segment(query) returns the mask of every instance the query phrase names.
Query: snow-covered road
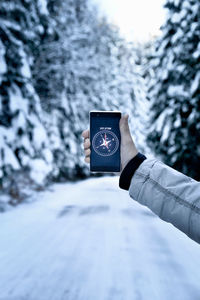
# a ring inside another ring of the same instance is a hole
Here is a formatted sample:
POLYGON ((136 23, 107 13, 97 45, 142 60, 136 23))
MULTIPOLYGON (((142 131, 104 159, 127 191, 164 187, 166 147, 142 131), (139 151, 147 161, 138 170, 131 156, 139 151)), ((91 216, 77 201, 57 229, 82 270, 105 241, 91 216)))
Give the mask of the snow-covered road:
POLYGON ((169 224, 165 223, 155 216, 147 209, 139 205, 129 197, 127 192, 119 190, 117 178, 105 178, 91 179, 73 184, 66 184, 54 185, 51 190, 43 193, 38 193, 38 201, 28 204, 23 204, 15 209, 0 215, 0 300, 142 300, 200 300, 200 246, 188 238, 169 224))

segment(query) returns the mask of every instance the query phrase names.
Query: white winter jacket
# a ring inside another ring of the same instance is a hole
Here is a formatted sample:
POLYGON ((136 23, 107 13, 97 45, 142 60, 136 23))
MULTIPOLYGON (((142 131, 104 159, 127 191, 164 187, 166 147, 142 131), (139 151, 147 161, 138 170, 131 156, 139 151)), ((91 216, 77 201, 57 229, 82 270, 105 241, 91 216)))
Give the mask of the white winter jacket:
POLYGON ((198 182, 169 167, 163 163, 155 159, 146 159, 135 172, 132 178, 130 187, 129 188, 129 193, 132 198, 141 204, 146 206, 149 208, 162 219, 173 224, 176 227, 186 234, 192 239, 199 243, 200 243, 200 182, 198 182))

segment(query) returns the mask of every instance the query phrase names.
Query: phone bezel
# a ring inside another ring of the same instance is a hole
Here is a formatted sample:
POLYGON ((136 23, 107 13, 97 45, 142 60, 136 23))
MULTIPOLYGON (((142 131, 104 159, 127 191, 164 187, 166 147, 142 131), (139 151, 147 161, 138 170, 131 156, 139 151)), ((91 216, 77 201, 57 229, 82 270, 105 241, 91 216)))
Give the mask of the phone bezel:
MULTIPOLYGON (((122 114, 121 111, 105 111, 91 110, 89 113, 89 121, 90 131, 91 129, 91 114, 93 113, 106 114, 104 113, 109 114, 119 114, 121 119, 122 114)), ((121 169, 121 161, 120 163, 120 170, 118 171, 92 171, 91 168, 91 161, 90 164, 90 172, 93 173, 105 173, 109 174, 110 172, 110 174, 115 173, 120 173, 121 169)), ((90 144, 91 142, 91 136, 89 138, 90 140, 90 144)), ((121 160, 121 158, 119 159, 121 160)))

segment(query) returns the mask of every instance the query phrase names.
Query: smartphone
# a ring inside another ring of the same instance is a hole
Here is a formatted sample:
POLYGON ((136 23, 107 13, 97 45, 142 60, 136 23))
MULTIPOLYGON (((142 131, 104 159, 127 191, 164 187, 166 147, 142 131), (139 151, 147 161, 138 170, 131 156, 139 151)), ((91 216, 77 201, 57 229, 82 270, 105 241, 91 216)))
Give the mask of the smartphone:
POLYGON ((117 111, 90 111, 90 141, 91 145, 90 166, 90 172, 119 172, 121 164, 120 157, 120 145, 121 139, 119 127, 119 123, 121 116, 121 112, 117 111))

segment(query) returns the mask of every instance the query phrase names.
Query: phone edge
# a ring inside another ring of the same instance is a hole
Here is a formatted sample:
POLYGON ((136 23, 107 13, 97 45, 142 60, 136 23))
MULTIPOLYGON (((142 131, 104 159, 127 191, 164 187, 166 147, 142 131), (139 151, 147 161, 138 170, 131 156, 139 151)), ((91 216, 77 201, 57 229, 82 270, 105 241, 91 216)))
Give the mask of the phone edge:
MULTIPOLYGON (((90 116, 92 112, 105 113, 120 113, 120 117, 122 116, 122 112, 120 111, 104 111, 94 110, 90 110, 89 113, 89 132, 91 132, 91 123, 90 116)), ((91 158, 90 161, 90 172, 93 173, 103 173, 108 174, 117 173, 121 172, 121 149, 120 152, 120 170, 118 171, 109 171, 111 172, 103 171, 92 171, 91 168, 91 158)), ((91 136, 89 136, 90 143, 92 146, 91 140, 91 138, 90 140, 91 136)), ((121 139, 120 141, 120 148, 121 146, 121 139)))

